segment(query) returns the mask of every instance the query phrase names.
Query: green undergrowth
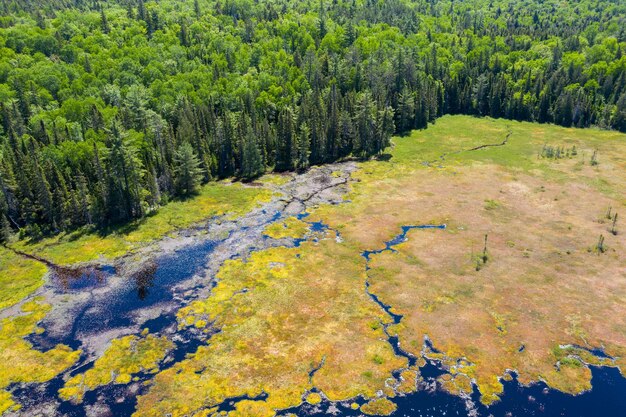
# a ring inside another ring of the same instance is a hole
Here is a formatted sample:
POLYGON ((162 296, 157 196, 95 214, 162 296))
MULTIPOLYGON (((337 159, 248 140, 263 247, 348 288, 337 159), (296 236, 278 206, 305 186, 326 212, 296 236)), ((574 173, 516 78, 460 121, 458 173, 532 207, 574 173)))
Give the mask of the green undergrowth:
POLYGON ((12 306, 39 288, 42 284, 47 268, 40 262, 28 259, 21 256, 4 247, 0 247, 0 310, 12 306))
POLYGON ((144 244, 151 242, 179 229, 187 227, 214 216, 229 214, 233 217, 240 216, 253 208, 261 202, 269 201, 273 193, 269 189, 262 187, 253 187, 223 182, 217 182, 202 187, 198 195, 188 200, 170 202, 149 216, 118 228, 105 235, 86 229, 70 233, 65 233, 36 242, 20 241, 13 244, 16 249, 35 254, 60 265, 71 265, 76 263, 93 261, 99 259, 114 259, 144 244))
POLYGON ((424 166, 422 162, 429 162, 431 167, 453 167, 457 165, 465 165, 469 162, 480 163, 492 163, 514 170, 539 174, 547 180, 566 181, 574 175, 584 177, 589 184, 606 193, 616 192, 609 184, 598 181, 595 176, 584 176, 583 167, 593 167, 590 163, 593 153, 597 151, 598 169, 609 159, 625 162, 625 157, 615 154, 615 141, 625 143, 626 136, 622 133, 597 129, 566 128, 555 125, 497 119, 455 115, 442 117, 427 129, 420 131, 415 131, 408 137, 395 138, 391 162, 410 168, 424 166), (576 147, 577 153, 565 159, 556 161, 540 157, 544 145, 570 147, 576 147), (484 145, 491 145, 480 149, 474 149, 484 145))

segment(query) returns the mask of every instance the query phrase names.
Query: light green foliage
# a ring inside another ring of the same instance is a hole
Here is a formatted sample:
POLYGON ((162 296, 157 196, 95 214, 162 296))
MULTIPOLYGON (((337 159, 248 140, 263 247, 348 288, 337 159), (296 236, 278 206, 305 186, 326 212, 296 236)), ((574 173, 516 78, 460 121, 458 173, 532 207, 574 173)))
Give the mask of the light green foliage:
POLYGON ((42 263, 28 259, 16 254, 7 248, 0 247, 0 310, 15 304, 39 288, 43 283, 43 279, 47 269, 42 263))

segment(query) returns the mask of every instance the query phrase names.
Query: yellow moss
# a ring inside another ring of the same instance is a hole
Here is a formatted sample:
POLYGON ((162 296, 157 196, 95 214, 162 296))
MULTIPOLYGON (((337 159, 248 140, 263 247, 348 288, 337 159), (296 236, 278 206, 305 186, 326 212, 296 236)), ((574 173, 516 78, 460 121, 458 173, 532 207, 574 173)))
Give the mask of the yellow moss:
POLYGON ((315 405, 319 404, 322 400, 322 397, 317 393, 311 393, 307 395, 306 399, 307 403, 312 404, 310 405, 315 405))
POLYGON ((0 415, 7 411, 11 410, 16 411, 19 407, 13 400, 11 394, 5 391, 0 390, 0 415))
POLYGON ((504 388, 498 377, 495 375, 491 375, 484 378, 480 375, 477 379, 477 382, 481 395, 480 401, 485 405, 489 405, 499 400, 499 396, 503 391, 504 388))
POLYGON ((223 412, 219 414, 215 412, 217 412, 218 408, 216 407, 212 407, 214 408, 205 409, 198 412, 193 415, 193 417, 204 417, 213 416, 224 415, 227 413, 223 412))
POLYGON ((132 376, 141 372, 153 373, 157 371, 159 362, 164 358, 168 350, 173 347, 173 343, 164 337, 158 337, 151 335, 140 337, 130 335, 112 341, 110 346, 101 357, 97 359, 93 367, 82 374, 76 375, 66 382, 65 386, 59 390, 59 396, 64 399, 70 399, 80 403, 85 392, 110 383, 121 384, 127 384, 132 380, 132 376))
POLYGON ((333 240, 326 240, 315 244, 306 242, 298 248, 275 248, 253 253, 247 261, 235 260, 227 261, 217 275, 218 283, 208 299, 195 302, 179 311, 179 321, 182 325, 199 319, 212 321, 222 330, 213 336, 209 345, 200 347, 194 355, 157 375, 149 392, 138 399, 136 417, 161 415, 166 412, 178 417, 201 408, 218 404, 228 398, 244 395, 255 396, 265 392, 268 396, 266 403, 270 409, 282 409, 300 405, 303 392, 311 388, 309 372, 325 360, 313 378, 313 383, 332 400, 345 400, 360 395, 372 397, 383 388, 392 370, 406 366, 406 360, 395 356, 381 328, 372 329, 370 322, 384 319, 384 314, 364 291, 364 261, 354 249, 333 240), (373 356, 381 359, 374 363, 373 356))
POLYGON ((278 186, 284 185, 288 182, 293 178, 291 174, 285 173, 277 174, 273 173, 271 174, 267 174, 261 177, 258 182, 269 185, 278 186))
POLYGON ((447 374, 440 377, 440 381, 444 389, 450 393, 455 395, 459 395, 462 393, 472 393, 473 389, 470 378, 466 374, 447 375, 447 374))
POLYGON ((398 392, 406 394, 416 391, 417 387, 416 382, 419 375, 418 371, 410 369, 406 369, 401 374, 401 382, 397 388, 398 392))
MULTIPOLYGON (((0 323, 0 363, 4 364, 0 369, 0 389, 3 389, 14 383, 44 382, 53 378, 76 362, 80 355, 80 351, 73 351, 65 345, 59 345, 45 352, 35 350, 23 337, 33 333, 37 328, 37 323, 42 320, 51 307, 37 299, 23 305, 22 314, 17 316, 3 319, 0 323)), ((13 407, 12 402, 5 392, 0 398, 0 402, 6 407, 13 407)))
POLYGON ((300 220, 295 217, 289 217, 283 222, 279 222, 271 224, 264 230, 264 234, 274 239, 289 238, 302 238, 307 233, 309 226, 307 223, 300 220))
POLYGON ((258 401, 244 400, 238 402, 234 410, 228 413, 228 417, 271 417, 275 415, 275 411, 271 409, 267 403, 263 401, 258 401))
POLYGON ((367 403, 361 406, 361 410, 364 414, 369 415, 376 415, 387 416, 393 413, 397 408, 396 404, 385 398, 379 398, 370 401, 367 403))

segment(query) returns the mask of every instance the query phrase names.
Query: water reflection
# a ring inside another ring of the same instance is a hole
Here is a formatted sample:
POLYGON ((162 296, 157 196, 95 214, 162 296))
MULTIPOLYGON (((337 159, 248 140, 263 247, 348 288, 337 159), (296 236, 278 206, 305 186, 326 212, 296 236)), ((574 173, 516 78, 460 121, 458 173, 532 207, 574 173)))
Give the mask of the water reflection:
POLYGON ((131 278, 135 282, 135 286, 138 298, 143 301, 149 294, 149 290, 154 284, 155 274, 159 265, 155 262, 150 262, 142 267, 140 270, 132 274, 131 278))
POLYGON ((105 283, 107 278, 115 273, 115 269, 109 266, 99 267, 92 267, 94 266, 85 267, 71 268, 59 266, 55 266, 51 268, 51 278, 53 282, 65 292, 72 291, 78 291, 90 287, 98 287, 105 283))

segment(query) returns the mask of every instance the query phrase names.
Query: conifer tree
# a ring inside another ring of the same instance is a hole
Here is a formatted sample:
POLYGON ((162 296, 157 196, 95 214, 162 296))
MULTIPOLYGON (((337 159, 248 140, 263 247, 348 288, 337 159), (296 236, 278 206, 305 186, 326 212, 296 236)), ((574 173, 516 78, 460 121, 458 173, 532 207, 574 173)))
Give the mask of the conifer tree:
POLYGON ((302 123, 300 127, 299 132, 297 146, 297 153, 296 168, 299 170, 304 170, 308 168, 310 164, 309 158, 310 152, 310 139, 311 133, 310 129, 306 123, 302 123))
POLYGON ((202 172, 200 168, 200 162, 194 152, 192 146, 186 142, 180 145, 177 150, 174 157, 174 172, 177 194, 183 196, 187 196, 195 193, 200 183, 202 176, 202 172))
POLYGON ((264 168, 260 152, 251 126, 248 124, 242 139, 243 142, 242 147, 242 166, 240 172, 240 177, 245 180, 250 180, 264 174, 264 168))

